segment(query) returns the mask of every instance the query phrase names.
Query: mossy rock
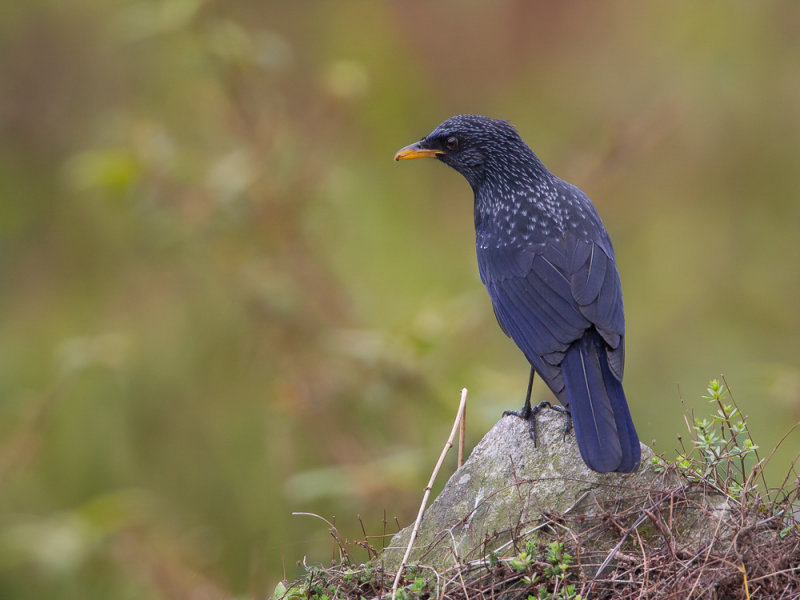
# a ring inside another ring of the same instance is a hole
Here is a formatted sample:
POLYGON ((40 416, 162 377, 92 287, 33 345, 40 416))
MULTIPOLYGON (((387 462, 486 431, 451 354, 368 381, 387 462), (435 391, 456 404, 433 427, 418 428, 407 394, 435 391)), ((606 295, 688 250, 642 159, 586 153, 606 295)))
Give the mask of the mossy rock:
MULTIPOLYGON (((665 471, 653 463, 653 452, 642 444, 642 463, 638 472, 629 474, 612 473, 602 474, 591 471, 582 460, 573 434, 564 435, 564 416, 552 410, 543 410, 537 417, 537 447, 529 438, 527 421, 511 416, 502 418, 474 449, 465 464, 454 473, 440 494, 425 512, 408 564, 421 564, 443 570, 453 566, 481 560, 493 553, 511 555, 528 540, 546 541, 539 533, 547 526, 552 540, 551 516, 571 515, 570 528, 573 532, 596 526, 599 520, 618 518, 619 527, 598 527, 598 534, 589 538, 589 542, 605 552, 625 537, 623 530, 649 505, 654 506, 670 493, 680 489, 681 502, 671 507, 669 542, 664 542, 664 528, 655 527, 650 519, 640 520, 636 534, 647 543, 670 543, 680 547, 695 545, 718 529, 715 524, 729 516, 727 503, 722 495, 697 493, 690 502, 686 482, 672 471, 665 471), (709 519, 709 514, 717 515, 718 519, 709 519)), ((399 567, 411 533, 410 526, 397 533, 383 553, 383 564, 389 572, 399 567)), ((592 552, 584 539, 583 553, 592 552)))

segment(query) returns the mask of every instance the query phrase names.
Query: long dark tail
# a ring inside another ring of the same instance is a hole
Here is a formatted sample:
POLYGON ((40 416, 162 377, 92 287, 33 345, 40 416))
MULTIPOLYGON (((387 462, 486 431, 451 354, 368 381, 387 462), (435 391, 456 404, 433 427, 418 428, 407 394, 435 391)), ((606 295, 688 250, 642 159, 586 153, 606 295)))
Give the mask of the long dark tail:
POLYGON ((583 337, 569 348, 562 362, 562 373, 578 445, 582 458, 592 470, 600 472, 632 472, 638 469, 641 456, 640 446, 621 383, 613 374, 608 366, 605 343, 595 329, 589 329, 583 337))

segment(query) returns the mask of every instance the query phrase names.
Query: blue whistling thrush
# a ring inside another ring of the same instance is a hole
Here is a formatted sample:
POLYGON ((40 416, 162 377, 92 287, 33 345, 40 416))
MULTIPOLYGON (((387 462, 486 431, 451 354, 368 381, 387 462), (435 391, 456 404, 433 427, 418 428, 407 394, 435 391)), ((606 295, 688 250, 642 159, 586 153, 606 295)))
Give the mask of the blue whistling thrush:
POLYGON ((506 412, 529 420, 530 434, 535 444, 535 415, 546 403, 531 407, 530 399, 534 373, 538 373, 571 416, 582 459, 592 469, 599 472, 634 472, 640 464, 640 447, 622 386, 624 359, 624 313, 620 280, 610 239, 592 202, 579 188, 551 174, 508 122, 475 115, 460 115, 449 118, 420 141, 398 150, 394 160, 434 157, 464 175, 473 190, 477 256, 480 276, 488 291, 501 329, 516 343, 531 364, 527 395, 522 410, 506 412))

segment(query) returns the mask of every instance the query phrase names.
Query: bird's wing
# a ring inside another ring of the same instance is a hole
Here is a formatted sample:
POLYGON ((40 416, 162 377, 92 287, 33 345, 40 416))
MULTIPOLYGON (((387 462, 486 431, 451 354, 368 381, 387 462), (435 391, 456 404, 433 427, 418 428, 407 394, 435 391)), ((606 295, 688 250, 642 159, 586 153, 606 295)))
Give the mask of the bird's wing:
POLYGON ((578 304, 582 313, 595 327, 608 346, 607 351, 609 367, 618 380, 622 380, 624 365, 624 334, 625 330, 623 302, 620 279, 611 245, 606 236, 597 241, 584 241, 566 236, 565 241, 571 252, 568 268, 570 281, 575 300, 578 304))
POLYGON ((602 247, 609 245, 568 235, 556 242, 548 242, 523 248, 508 247, 479 249, 478 258, 481 277, 489 292, 501 327, 516 343, 557 394, 563 389, 559 366, 568 347, 582 336, 585 330, 594 325, 608 345, 609 365, 617 378, 622 378, 624 322, 620 282, 612 253, 602 247))

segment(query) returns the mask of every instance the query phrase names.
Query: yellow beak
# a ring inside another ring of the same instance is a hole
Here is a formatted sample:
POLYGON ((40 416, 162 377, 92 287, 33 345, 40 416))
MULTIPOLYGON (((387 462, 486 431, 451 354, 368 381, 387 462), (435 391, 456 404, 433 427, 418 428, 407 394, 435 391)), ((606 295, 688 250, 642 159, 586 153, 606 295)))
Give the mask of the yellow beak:
POLYGON ((396 161, 423 158, 433 158, 444 153, 443 151, 434 149, 428 149, 420 147, 420 142, 416 142, 401 149, 395 154, 394 159, 396 161))

